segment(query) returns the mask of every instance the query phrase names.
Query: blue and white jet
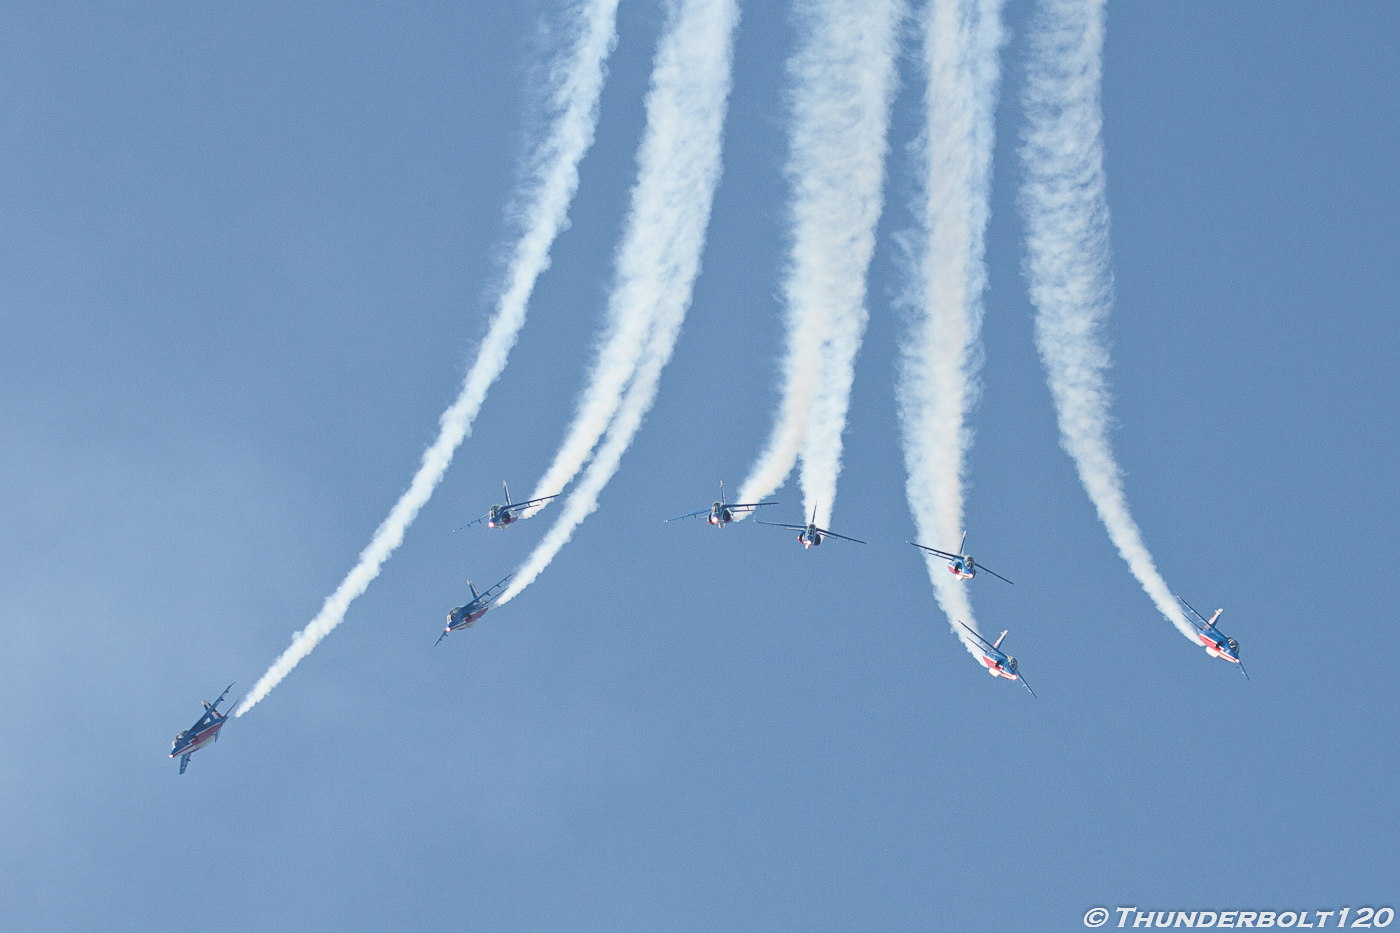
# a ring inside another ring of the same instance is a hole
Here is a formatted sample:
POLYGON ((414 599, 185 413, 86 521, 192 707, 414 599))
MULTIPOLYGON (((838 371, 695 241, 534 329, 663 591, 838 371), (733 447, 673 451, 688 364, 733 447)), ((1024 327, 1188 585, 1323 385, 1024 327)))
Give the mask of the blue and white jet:
POLYGON ((219 712, 218 707, 234 684, 230 684, 215 702, 203 701, 205 711, 192 727, 176 735, 169 758, 180 758, 179 774, 183 775, 193 753, 216 741, 221 730, 228 718, 228 714, 219 712))
POLYGON ((541 497, 518 503, 511 502, 507 484, 502 482, 506 500, 506 505, 493 504, 486 514, 461 526, 456 531, 485 521, 488 528, 505 528, 516 521, 526 517, 523 513, 537 505, 547 502, 558 495, 541 497))
MULTIPOLYGON (((986 567, 975 563, 971 555, 963 553, 953 553, 940 550, 913 542, 906 542, 912 545, 934 554, 939 557, 949 561, 948 570, 960 579, 972 580, 980 569, 1010 584, 1011 581, 986 567)), ((967 534, 965 530, 959 548, 960 552, 965 548, 965 542, 967 534)))
POLYGON ((720 484, 721 494, 721 500, 713 502, 709 509, 703 509, 672 519, 665 520, 666 522, 679 521, 704 515, 710 525, 721 528, 736 520, 737 513, 750 513, 760 507, 780 504, 775 501, 769 501, 754 503, 742 503, 730 504, 726 503, 723 484, 722 480, 720 484))
POLYGON ((496 592, 515 574, 514 572, 483 592, 479 592, 470 580, 468 584, 474 598, 465 605, 453 608, 448 614, 446 627, 434 646, 449 634, 460 629, 472 627, 489 609, 491 605, 501 594, 496 592))
POLYGON ((800 531, 798 539, 805 549, 818 546, 828 537, 837 538, 867 545, 867 542, 841 535, 825 529, 818 528, 815 524, 816 507, 814 505, 812 520, 805 525, 800 525, 765 522, 755 519, 756 523, 800 531))
POLYGON ((1249 679, 1248 675, 1240 660, 1238 641, 1221 633, 1214 624, 1223 613, 1223 609, 1217 609, 1208 621, 1183 599, 1177 597, 1185 611, 1188 619, 1195 628, 1197 639, 1210 656, 1229 661, 1239 666, 1241 673, 1249 679))
POLYGON ((1013 680, 1019 680, 1035 698, 1034 692, 1018 669, 1017 659, 1001 650, 1000 645, 1008 632, 1004 630, 994 643, 989 643, 976 631, 959 621, 960 625, 979 643, 982 649, 980 660, 992 676, 1013 680))

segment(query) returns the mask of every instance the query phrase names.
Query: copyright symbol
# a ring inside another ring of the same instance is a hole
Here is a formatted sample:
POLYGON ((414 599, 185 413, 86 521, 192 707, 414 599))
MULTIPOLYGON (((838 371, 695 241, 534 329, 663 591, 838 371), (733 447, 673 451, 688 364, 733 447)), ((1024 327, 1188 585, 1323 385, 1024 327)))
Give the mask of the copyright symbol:
POLYGON ((1083 922, 1086 927, 1096 928, 1104 925, 1109 918, 1109 912, 1106 908, 1100 907, 1095 907, 1087 911, 1083 918, 1083 922))

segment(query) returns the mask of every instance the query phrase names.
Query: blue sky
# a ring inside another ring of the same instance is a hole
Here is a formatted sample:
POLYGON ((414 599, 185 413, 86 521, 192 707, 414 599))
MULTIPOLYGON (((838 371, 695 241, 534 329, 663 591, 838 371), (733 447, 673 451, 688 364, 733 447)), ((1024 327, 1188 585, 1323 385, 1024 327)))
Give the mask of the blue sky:
POLYGON ((1016 151, 1028 3, 1010 3, 988 258, 986 356, 967 511, 974 553, 1017 584, 972 583, 984 630, 1002 630, 1041 698, 985 675, 950 634, 913 548, 893 394, 902 277, 896 235, 910 228, 919 77, 908 56, 894 116, 887 204, 870 281, 871 325, 858 363, 835 529, 872 542, 802 551, 788 532, 661 523, 710 501, 721 478, 737 486, 770 427, 783 334, 776 295, 785 242, 783 63, 793 39, 785 5, 744 3, 720 188, 693 307, 652 413, 595 513, 531 590, 433 651, 446 609, 516 566, 547 526, 548 514, 503 533, 449 531, 496 500, 502 478, 523 493, 549 462, 581 385, 612 273, 661 6, 624 0, 595 146, 519 345, 444 483, 382 575, 314 655, 177 779, 167 744, 229 680, 246 690, 333 590, 409 479, 485 328, 513 182, 552 3, 286 9, 283 5, 49 5, 11 11, 0 53, 0 927, 29 930, 674 930, 1077 929, 1088 906, 1289 910, 1395 904, 1397 583, 1396 280, 1400 80, 1392 55, 1398 15, 1389 4, 1111 4, 1103 92, 1117 303, 1111 325, 1116 446, 1136 517, 1168 582, 1240 641, 1252 682, 1187 643, 1153 608, 1109 543, 1059 442, 1026 297, 1016 151))

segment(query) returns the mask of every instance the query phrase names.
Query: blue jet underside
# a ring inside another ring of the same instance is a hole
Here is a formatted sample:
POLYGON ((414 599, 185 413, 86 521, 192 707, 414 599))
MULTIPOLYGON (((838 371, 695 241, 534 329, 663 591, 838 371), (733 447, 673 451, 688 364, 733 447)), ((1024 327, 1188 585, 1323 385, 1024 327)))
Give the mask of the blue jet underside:
POLYGON ((474 598, 465 605, 453 608, 448 614, 446 627, 435 643, 437 645, 449 634, 460 629, 471 627, 488 611, 492 604, 501 594, 496 591, 503 587, 514 575, 513 571, 505 578, 483 592, 479 592, 470 580, 468 584, 474 598))
POLYGON ((219 712, 218 707, 234 684, 230 684, 214 703, 204 702, 205 711, 192 727, 176 735, 169 758, 180 758, 179 774, 184 774, 193 753, 216 741, 222 728, 227 720, 228 714, 219 712))

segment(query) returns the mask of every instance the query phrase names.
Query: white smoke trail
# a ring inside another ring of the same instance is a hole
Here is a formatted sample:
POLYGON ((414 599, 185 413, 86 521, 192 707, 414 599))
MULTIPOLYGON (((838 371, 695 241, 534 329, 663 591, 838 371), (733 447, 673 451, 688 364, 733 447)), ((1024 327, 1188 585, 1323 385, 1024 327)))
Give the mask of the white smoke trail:
MULTIPOLYGON (((986 278, 984 238, 989 212, 1001 38, 1001 0, 932 0, 923 20, 926 124, 919 154, 922 158, 921 253, 914 255, 909 298, 912 326, 903 346, 898 397, 907 473, 906 492, 921 540, 946 551, 956 549, 963 529, 965 460, 974 434, 966 421, 981 391, 976 378, 982 362, 980 335, 986 278)), ((958 620, 977 630, 966 583, 947 572, 946 561, 925 552, 926 564, 939 603, 961 641, 976 656, 982 654, 958 620)))
POLYGON ((719 144, 729 87, 731 34, 738 15, 732 4, 686 2, 672 10, 667 32, 659 42, 647 104, 647 127, 637 155, 639 170, 625 233, 617 251, 615 281, 608 303, 608 324, 576 414, 555 459, 535 488, 531 498, 557 495, 579 471, 614 418, 658 317, 688 306, 719 168, 719 144))
POLYGON ((800 36, 798 49, 788 63, 792 112, 787 173, 792 188, 790 207, 792 242, 782 287, 788 331, 781 400, 770 439, 741 487, 740 502, 759 501, 783 484, 800 455, 805 522, 817 508, 817 525, 828 528, 841 466, 842 441, 856 356, 867 322, 865 278, 874 246, 875 230, 882 208, 889 110, 896 86, 897 29, 906 10, 904 0, 797 0, 795 15, 800 36))
POLYGON ((294 634, 292 642, 238 706, 234 717, 240 717, 259 702, 342 621, 351 602, 364 592, 396 548, 449 467, 455 451, 468 434, 488 390, 502 372, 525 319, 528 300, 538 278, 549 265, 549 248, 568 222, 567 211, 578 186, 578 164, 593 142, 607 57, 616 42, 616 0, 582 0, 567 11, 568 29, 574 38, 551 68, 547 85, 548 133, 529 155, 515 218, 522 230, 511 257, 499 295, 496 314, 456 400, 441 416, 439 437, 423 454, 422 462, 409 487, 378 528, 356 564, 304 630, 294 634))
POLYGON ((659 374, 668 362, 691 300, 715 189, 721 173, 722 132, 731 82, 732 39, 739 15, 735 0, 684 0, 674 10, 659 46, 647 100, 647 125, 638 155, 638 179, 632 193, 632 207, 618 255, 616 283, 610 298, 610 332, 579 408, 579 413, 546 479, 553 477, 559 487, 546 486, 543 480, 536 495, 561 487, 585 462, 598 438, 607 434, 583 478, 567 499, 556 522, 521 567, 497 605, 513 599, 530 584, 568 541, 577 525, 597 507, 597 497, 613 474, 655 396, 659 374))
POLYGON ((1193 642, 1196 637, 1155 564, 1128 509, 1121 475, 1108 439, 1110 397, 1105 375, 1110 359, 1100 331, 1113 303, 1100 93, 1105 19, 1104 0, 1040 0, 1031 39, 1024 104, 1028 121, 1022 155, 1026 176, 1020 196, 1026 220, 1028 253, 1025 268, 1037 312, 1037 343, 1056 405, 1063 446, 1076 463, 1080 478, 1114 544, 1160 612, 1193 642))

